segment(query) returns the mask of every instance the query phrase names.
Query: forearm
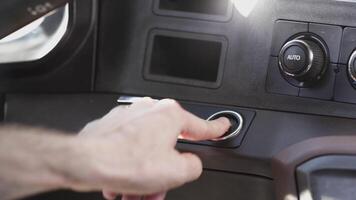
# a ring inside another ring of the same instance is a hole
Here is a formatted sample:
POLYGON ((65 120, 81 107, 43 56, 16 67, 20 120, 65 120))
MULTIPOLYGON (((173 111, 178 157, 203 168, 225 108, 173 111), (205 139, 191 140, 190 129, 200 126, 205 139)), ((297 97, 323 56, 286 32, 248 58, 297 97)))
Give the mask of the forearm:
POLYGON ((61 166, 68 165, 69 159, 73 158, 74 148, 76 142, 76 138, 59 132, 47 130, 16 126, 9 127, 0 127, 0 199, 14 199, 46 191, 64 188, 70 185, 70 178, 66 176, 65 171, 60 171, 61 166))
POLYGON ((135 182, 139 182, 139 178, 135 176, 142 165, 142 159, 137 159, 130 154, 133 154, 133 149, 118 138, 112 138, 116 141, 111 143, 112 139, 102 139, 99 137, 79 137, 52 130, 16 126, 18 127, 0 127, 0 200, 9 200, 16 199, 35 194, 60 189, 69 189, 77 191, 98 191, 104 188, 113 189, 118 192, 123 192, 134 193, 137 186, 135 182))
POLYGON ((197 179, 202 172, 202 164, 200 159, 195 155, 187 153, 181 153, 175 150, 177 138, 180 134, 184 134, 188 138, 196 140, 205 140, 221 137, 228 129, 230 124, 228 119, 219 119, 209 122, 198 118, 181 108, 179 104, 171 100, 155 101, 147 99, 140 102, 135 103, 129 107, 117 107, 101 119, 86 126, 81 132, 82 137, 71 136, 58 132, 49 130, 15 127, 0 127, 0 199, 13 199, 37 193, 59 189, 72 189, 78 191, 93 191, 102 189, 126 195, 148 195, 166 191, 197 179))

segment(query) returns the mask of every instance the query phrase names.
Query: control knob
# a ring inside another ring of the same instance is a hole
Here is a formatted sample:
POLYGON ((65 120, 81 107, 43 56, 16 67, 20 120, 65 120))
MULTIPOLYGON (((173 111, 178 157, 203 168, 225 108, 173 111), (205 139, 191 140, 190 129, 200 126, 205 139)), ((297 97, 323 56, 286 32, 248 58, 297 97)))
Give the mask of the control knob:
POLYGON ((321 79, 327 68, 329 61, 327 49, 325 44, 321 40, 314 36, 308 35, 304 35, 295 38, 287 42, 282 48, 279 55, 279 64, 280 70, 284 77, 292 84, 298 87, 308 87, 317 81, 321 79))

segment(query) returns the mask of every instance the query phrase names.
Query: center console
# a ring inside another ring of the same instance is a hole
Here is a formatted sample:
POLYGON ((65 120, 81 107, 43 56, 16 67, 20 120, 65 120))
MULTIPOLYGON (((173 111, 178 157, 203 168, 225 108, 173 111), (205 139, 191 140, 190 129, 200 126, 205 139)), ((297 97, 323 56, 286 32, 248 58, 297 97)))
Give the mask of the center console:
MULTIPOLYGON (((68 6, 70 10, 69 24, 66 34, 53 51, 38 61, 0 64, 0 73, 5 75, 0 84, 2 95, 4 122, 44 126, 73 132, 77 132, 88 122, 102 116, 112 108, 119 105, 116 100, 122 96, 150 96, 157 99, 170 98, 178 100, 184 108, 202 118, 208 120, 223 116, 228 117, 234 126, 220 139, 194 143, 180 140, 176 147, 181 151, 194 152, 202 158, 205 171, 201 179, 169 193, 168 200, 183 199, 225 200, 246 199, 270 200, 275 199, 300 199, 303 191, 308 191, 312 199, 320 199, 318 194, 326 194, 329 198, 346 191, 341 199, 352 199, 353 193, 349 186, 354 182, 354 169, 349 166, 354 162, 352 146, 356 130, 356 2, 347 0, 179 0, 108 0, 94 1, 76 0, 68 6), (325 192, 326 182, 338 187, 330 194, 325 192), (335 160, 341 165, 332 165, 335 160)), ((97 198, 98 194, 81 195, 69 192, 59 192, 32 199, 61 199, 61 195, 75 199, 97 198)))
POLYGON ((354 96, 355 94, 354 84, 355 80, 355 57, 356 53, 355 48, 356 44, 349 43, 356 39, 352 31, 355 28, 333 25, 321 24, 278 20, 275 24, 272 51, 272 55, 270 59, 269 71, 266 84, 268 92, 286 95, 297 96, 307 98, 313 98, 331 101, 350 103, 356 103, 354 96))

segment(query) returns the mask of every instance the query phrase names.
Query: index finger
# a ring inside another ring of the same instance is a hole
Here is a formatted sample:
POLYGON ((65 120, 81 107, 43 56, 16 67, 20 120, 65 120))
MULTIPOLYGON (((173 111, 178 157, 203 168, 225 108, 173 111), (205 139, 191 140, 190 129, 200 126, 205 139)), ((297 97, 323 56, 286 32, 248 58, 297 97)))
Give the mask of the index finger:
POLYGON ((209 140, 218 138, 222 136, 227 132, 231 125, 230 120, 224 117, 214 120, 210 121, 204 120, 200 118, 185 110, 183 110, 183 117, 184 121, 181 133, 180 138, 183 139, 194 141, 209 140))

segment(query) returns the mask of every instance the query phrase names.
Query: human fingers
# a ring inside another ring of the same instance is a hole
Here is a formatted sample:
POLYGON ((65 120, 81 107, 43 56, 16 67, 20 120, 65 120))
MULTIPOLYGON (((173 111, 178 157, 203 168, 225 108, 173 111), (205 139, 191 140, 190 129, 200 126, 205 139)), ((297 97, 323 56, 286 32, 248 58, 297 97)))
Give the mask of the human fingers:
POLYGON ((203 169, 202 161, 201 160, 197 155, 190 153, 180 153, 176 159, 176 163, 174 164, 175 172, 176 170, 175 177, 172 178, 177 180, 175 180, 171 181, 177 185, 172 185, 172 187, 167 189, 169 189, 174 188, 185 184, 186 183, 193 181, 197 179, 201 176, 203 169))
POLYGON ((180 137, 182 139, 191 140, 193 141, 206 140, 219 138, 227 132, 231 125, 230 120, 224 117, 216 119, 217 120, 208 121, 201 119, 194 115, 186 111, 183 116, 184 120, 184 121, 180 137))
MULTIPOLYGON (((222 136, 230 128, 231 124, 230 120, 225 117, 210 121, 207 121, 200 118, 182 108, 179 103, 174 100, 170 99, 165 99, 158 102, 155 106, 156 109, 152 109, 155 111, 159 111, 161 113, 169 114, 168 118, 172 120, 173 127, 178 125, 180 138, 194 141, 201 140, 206 140, 218 138, 222 136)), ((175 137, 179 137, 176 134, 175 137)))

